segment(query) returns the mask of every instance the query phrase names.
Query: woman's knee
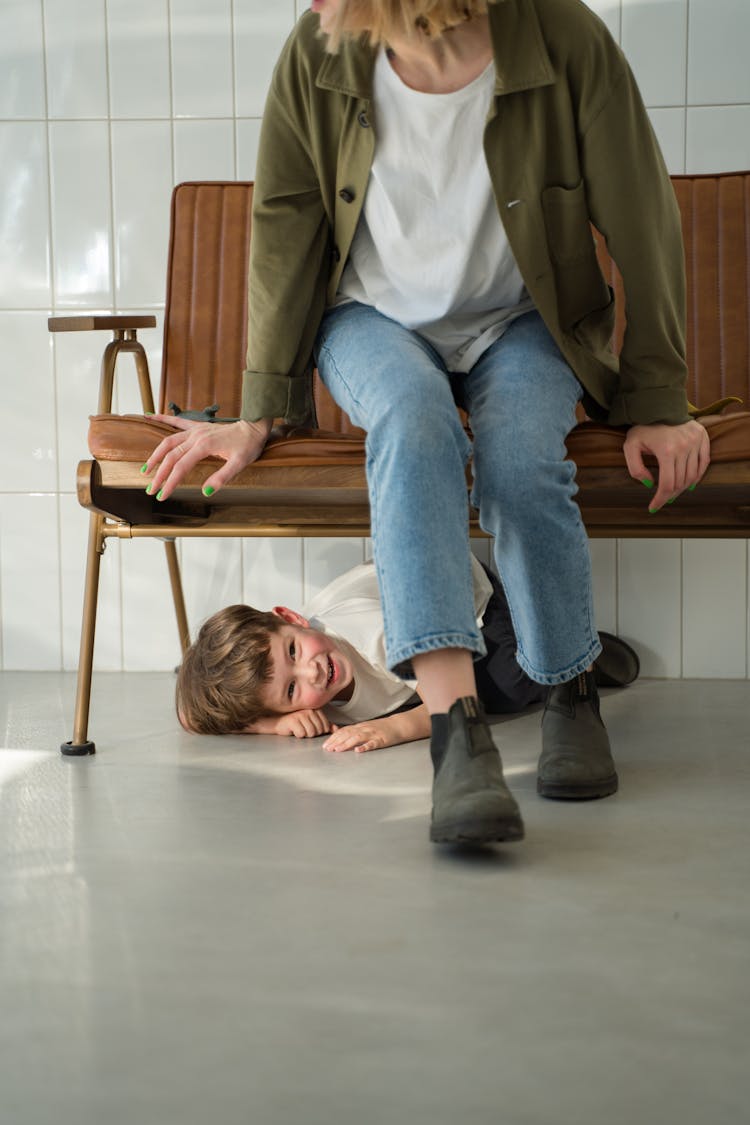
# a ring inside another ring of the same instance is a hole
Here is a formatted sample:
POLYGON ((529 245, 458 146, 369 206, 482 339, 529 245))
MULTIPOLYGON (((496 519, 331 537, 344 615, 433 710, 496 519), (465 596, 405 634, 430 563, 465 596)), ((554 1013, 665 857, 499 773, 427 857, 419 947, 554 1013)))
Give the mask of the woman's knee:
POLYGON ((401 455, 406 461, 431 462, 437 465, 450 462, 453 453, 464 467, 471 456, 471 444, 452 401, 440 402, 439 396, 432 395, 422 396, 407 393, 397 395, 393 400, 379 403, 376 415, 366 427, 368 435, 368 448, 373 455, 385 446, 401 455))
POLYGON ((567 504, 575 493, 575 465, 562 457, 544 456, 519 449, 509 448, 500 452, 496 449, 491 457, 475 452, 473 471, 474 478, 472 500, 481 513, 492 511, 509 516, 516 512, 523 514, 542 508, 550 511, 557 503, 567 504))

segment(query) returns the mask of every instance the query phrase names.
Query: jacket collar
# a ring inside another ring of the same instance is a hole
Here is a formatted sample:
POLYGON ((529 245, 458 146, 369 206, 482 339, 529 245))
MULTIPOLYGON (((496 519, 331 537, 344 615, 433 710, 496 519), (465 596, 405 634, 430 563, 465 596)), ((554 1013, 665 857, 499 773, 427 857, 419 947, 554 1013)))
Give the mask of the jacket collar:
MULTIPOLYGON (((555 75, 540 27, 534 0, 489 0, 489 12, 496 70, 495 95, 503 95, 554 83, 555 75)), ((325 55, 319 70, 316 83, 319 88, 331 90, 357 98, 372 99, 373 79, 376 51, 361 41, 344 41, 337 55, 325 55)))

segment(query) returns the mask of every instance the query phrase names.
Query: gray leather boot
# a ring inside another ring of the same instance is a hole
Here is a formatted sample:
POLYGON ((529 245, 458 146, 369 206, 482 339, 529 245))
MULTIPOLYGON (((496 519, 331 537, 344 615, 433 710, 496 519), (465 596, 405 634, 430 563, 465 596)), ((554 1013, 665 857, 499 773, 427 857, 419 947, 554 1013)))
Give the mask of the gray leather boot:
POLYGON ((551 687, 542 720, 542 752, 538 765, 537 790, 542 796, 550 798, 580 800, 599 798, 615 793, 618 787, 618 779, 606 729, 601 718, 598 693, 593 673, 583 673, 569 682, 551 687))
POLYGON ((433 716, 430 751, 434 769, 433 804, 430 838, 433 842, 464 842, 477 843, 521 840, 525 832, 518 805, 505 784, 499 753, 493 741, 485 719, 475 698, 467 697, 455 702, 448 713, 433 716))

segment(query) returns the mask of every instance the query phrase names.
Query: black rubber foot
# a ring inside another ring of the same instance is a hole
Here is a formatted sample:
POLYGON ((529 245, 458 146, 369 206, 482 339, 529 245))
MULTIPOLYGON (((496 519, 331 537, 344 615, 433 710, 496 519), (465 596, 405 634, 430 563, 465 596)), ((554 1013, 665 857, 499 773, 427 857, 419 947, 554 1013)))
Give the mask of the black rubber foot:
POLYGON ((92 741, 88 741, 78 744, 69 741, 61 744, 60 748, 61 752, 64 756, 82 756, 95 754, 95 743, 92 741))

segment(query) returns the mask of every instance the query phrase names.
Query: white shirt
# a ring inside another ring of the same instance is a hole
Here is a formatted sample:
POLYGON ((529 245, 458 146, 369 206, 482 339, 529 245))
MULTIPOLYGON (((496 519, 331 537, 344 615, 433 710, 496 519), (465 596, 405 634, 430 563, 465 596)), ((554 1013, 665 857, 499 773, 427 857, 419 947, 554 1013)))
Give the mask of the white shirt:
POLYGON ((498 214, 483 148, 483 135, 495 81, 494 63, 466 87, 449 94, 426 93, 410 89, 395 73, 384 49, 375 61, 374 90, 376 149, 363 208, 336 301, 354 300, 365 303, 425 337, 438 350, 449 371, 466 372, 517 316, 533 308, 498 214))
MULTIPOLYGON (((370 562, 354 568, 333 581, 307 603, 303 612, 312 627, 333 636, 353 665, 354 689, 350 700, 334 704, 324 709, 332 721, 360 722, 390 713, 415 696, 416 680, 404 681, 387 668, 383 618, 374 564, 370 562)), ((480 563, 472 555, 472 574, 476 620, 480 628, 493 587, 480 563)))

